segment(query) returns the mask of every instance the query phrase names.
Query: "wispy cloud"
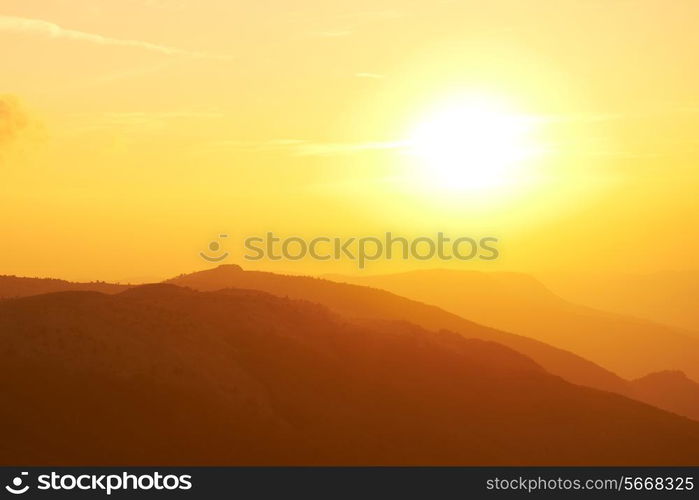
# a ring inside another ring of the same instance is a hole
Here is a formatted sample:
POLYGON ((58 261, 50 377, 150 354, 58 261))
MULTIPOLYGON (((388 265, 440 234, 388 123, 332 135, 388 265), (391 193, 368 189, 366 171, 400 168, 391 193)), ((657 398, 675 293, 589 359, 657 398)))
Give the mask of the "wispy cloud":
POLYGON ((655 119, 659 117, 665 117, 677 115, 694 115, 699 114, 699 107, 690 103, 684 105, 680 103, 669 103, 664 105, 631 111, 621 112, 610 112, 575 113, 565 114, 538 115, 535 120, 544 123, 574 123, 581 122, 585 123, 606 122, 624 120, 655 119))
POLYGON ((597 113, 578 113, 564 114, 538 115, 533 118, 533 121, 544 123, 565 123, 586 122, 590 123, 599 122, 605 122, 625 119, 629 117, 627 114, 611 112, 601 112, 597 113))
POLYGON ((300 156, 328 156, 343 155, 367 152, 371 151, 392 150, 403 148, 405 143, 399 141, 393 142, 377 142, 355 143, 320 143, 303 141, 303 142, 293 145, 292 150, 293 153, 300 156))
POLYGON ((383 79, 385 75, 375 73, 367 72, 358 72, 360 73, 355 73, 355 77, 359 78, 372 79, 383 79))
POLYGON ((27 140, 31 141, 43 139, 43 125, 32 114, 28 113, 26 109, 15 95, 4 95, 0 94, 0 165, 4 164, 6 154, 19 144, 28 144, 27 140))
POLYGON ((27 127, 29 120, 27 115, 20 106, 18 101, 14 96, 0 95, 0 154, 5 146, 10 142, 23 130, 27 127))
POLYGON ((91 33, 64 28, 54 23, 39 19, 8 16, 0 16, 0 32, 6 32, 30 35, 56 39, 62 39, 86 42, 95 44, 136 48, 168 55, 175 55, 201 58, 224 59, 230 59, 230 56, 213 54, 204 52, 186 50, 165 45, 157 44, 139 40, 113 38, 91 33))
POLYGON ((267 141, 252 142, 240 141, 219 141, 209 145, 214 149, 223 149, 230 148, 244 151, 259 152, 277 151, 297 156, 331 156, 348 155, 375 151, 398 150, 406 147, 406 141, 386 141, 349 143, 345 142, 322 142, 297 139, 276 139, 267 141))
POLYGON ((223 113, 206 111, 178 111, 156 112, 142 112, 110 112, 102 114, 104 119, 111 122, 123 123, 125 122, 129 123, 146 121, 155 119, 159 120, 180 119, 207 118, 219 118, 223 116, 223 113))
POLYGON ((187 4, 187 0, 145 0, 145 6, 150 7, 163 9, 178 10, 184 9, 187 4))
POLYGON ((165 59, 164 61, 154 65, 136 67, 109 73, 98 76, 87 84, 96 84, 109 83, 143 76, 158 72, 166 68, 170 67, 172 63, 170 59, 165 59))
POLYGON ((408 13, 406 10, 395 10, 386 9, 382 10, 370 10, 348 13, 341 17, 356 19, 381 20, 388 20, 397 19, 405 17, 408 13))
POLYGON ((85 133, 91 133, 97 131, 128 131, 134 134, 163 134, 178 130, 183 130, 182 127, 191 127, 200 122, 220 119, 225 116, 222 112, 206 110, 177 110, 173 111, 145 111, 89 113, 76 113, 67 115, 61 132, 71 136, 78 136, 85 133))
POLYGON ((337 38, 350 36, 353 31, 346 29, 342 30, 336 30, 318 31, 309 33, 309 35, 314 37, 329 38, 337 38))

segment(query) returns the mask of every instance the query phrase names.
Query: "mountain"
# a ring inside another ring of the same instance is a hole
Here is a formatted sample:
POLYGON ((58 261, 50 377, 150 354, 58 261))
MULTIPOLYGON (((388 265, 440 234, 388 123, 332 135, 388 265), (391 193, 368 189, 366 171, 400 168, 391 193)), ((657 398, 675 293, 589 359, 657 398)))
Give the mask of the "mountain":
POLYGON ((384 290, 305 276, 284 275, 257 271, 245 271, 238 265, 223 265, 213 269, 181 275, 166 282, 203 291, 213 291, 229 288, 259 290, 278 296, 306 300, 323 305, 340 314, 353 318, 407 321, 430 330, 446 329, 457 332, 469 338, 475 338, 497 342, 528 356, 549 372, 562 377, 569 382, 618 393, 625 393, 628 389, 626 381, 614 374, 574 354, 533 339, 480 325, 434 306, 408 299, 384 290))
MULTIPOLYGON (((260 290, 279 296, 308 300, 325 306, 345 316, 408 321, 431 330, 447 329, 458 332, 467 337, 494 341, 507 346, 531 358, 550 373, 557 375, 570 382, 636 398, 636 389, 626 380, 577 355, 530 338, 479 325, 436 307, 402 297, 384 290, 312 277, 283 275, 256 271, 245 271, 238 265, 224 265, 213 269, 179 276, 168 282, 197 289, 212 291, 232 287, 260 290)), ((660 408, 699 420, 699 412, 686 413, 685 409, 694 407, 692 401, 685 401, 685 391, 674 392, 669 384, 669 396, 658 398, 653 394, 644 393, 642 399, 660 408)), ((537 288, 541 300, 563 302, 540 284, 532 290, 529 286, 538 282, 523 275, 514 275, 520 280, 511 280, 510 294, 537 296, 534 292, 537 288)), ((497 304, 499 297, 491 294, 489 298, 497 304)))
POLYGON ((699 379, 699 338, 683 330, 646 320, 599 310, 569 302, 554 294, 533 277, 518 273, 497 273, 445 270, 429 270, 377 276, 338 277, 334 279, 384 289, 406 297, 436 305, 448 311, 485 325, 517 333, 575 353, 627 378, 637 378, 648 373, 670 369, 683 371, 692 378, 699 379))
POLYGON ((205 293, 167 285, 149 285, 110 295, 93 292, 64 292, 0 301, 0 326, 3 360, 0 371, 3 406, 0 421, 7 432, 0 447, 0 463, 53 465, 84 464, 430 464, 607 464, 696 464, 699 459, 699 424, 615 394, 573 385, 546 373, 533 361, 507 347, 445 331, 433 332, 405 322, 367 320, 349 321, 319 305, 248 290, 229 290, 205 293))
POLYGON ((672 411, 678 414, 692 418, 699 421, 699 384, 687 377, 683 372, 675 371, 662 371, 664 372, 653 373, 631 382, 631 392, 634 398, 662 408, 672 407, 672 411))
MULTIPOLYGON (((215 269, 189 275, 182 275, 170 282, 205 290, 215 290, 231 287, 258 289, 274 294, 312 300, 348 316, 382 319, 406 319, 430 329, 449 328, 473 337, 496 341, 510 346, 534 359, 549 371, 563 377, 571 382, 620 393, 627 393, 626 382, 610 372, 578 356, 525 337, 482 327, 434 307, 408 300, 383 291, 308 277, 291 276, 249 271, 245 272, 237 265, 222 265, 215 269)), ((128 289, 128 286, 103 283, 74 283, 61 280, 0 276, 0 297, 20 297, 60 291, 78 290, 114 293, 128 289)))
MULTIPOLYGON (((497 341, 529 356, 551 373, 561 376, 568 381, 625 395, 654 405, 660 408, 699 420, 699 412, 695 411, 696 398, 682 388, 683 384, 675 391, 672 386, 680 379, 667 380, 665 396, 656 392, 640 393, 625 380, 578 356, 525 337, 478 326, 433 307, 365 287, 356 287, 305 277, 285 276, 266 273, 243 272, 238 266, 222 266, 216 269, 178 279, 194 280, 190 284, 196 287, 210 285, 213 290, 237 284, 243 284, 248 288, 259 288, 273 293, 311 299, 343 313, 353 316, 394 319, 407 319, 431 329, 448 328, 461 332, 467 336, 497 341)), ((13 297, 34 295, 47 292, 69 290, 94 290, 106 293, 115 293, 125 290, 130 286, 98 282, 88 283, 74 283, 61 280, 2 276, 0 280, 0 295, 13 297)), ((539 284, 537 289, 546 296, 553 296, 550 292, 539 284)), ((528 279, 522 282, 520 288, 533 281, 528 279)), ((530 288, 527 295, 534 296, 530 288)))
POLYGON ((696 304, 696 298, 699 294, 699 271, 668 271, 645 274, 615 273, 611 272, 583 273, 543 273, 537 275, 545 284, 565 298, 588 306, 644 318, 691 331, 695 334, 699 333, 699 309, 696 304))
POLYGON ((0 299, 5 298, 14 298, 63 291, 96 291, 104 293, 117 293, 128 288, 128 285, 123 285, 101 282, 79 283, 57 279, 45 278, 30 278, 4 275, 0 277, 0 299))

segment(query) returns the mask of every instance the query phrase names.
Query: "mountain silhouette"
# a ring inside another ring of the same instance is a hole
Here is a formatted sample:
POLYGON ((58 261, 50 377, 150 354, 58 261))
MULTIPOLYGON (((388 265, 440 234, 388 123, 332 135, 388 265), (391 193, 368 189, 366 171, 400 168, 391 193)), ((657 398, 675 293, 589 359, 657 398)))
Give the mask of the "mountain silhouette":
MULTIPOLYGON (((212 290, 233 286, 265 290, 274 294, 306 299, 323 304, 338 312, 353 317, 367 317, 377 319, 408 320, 429 329, 447 328, 469 337, 495 341, 508 346, 530 357, 552 374, 558 375, 571 382, 620 394, 652 404, 660 408, 699 420, 696 395, 691 391, 685 390, 685 384, 678 378, 665 379, 665 392, 653 391, 643 391, 626 380, 574 354, 522 336, 480 326, 435 307, 409 300, 381 290, 313 278, 244 271, 239 266, 225 265, 211 270, 178 277, 173 282, 187 281, 191 287, 212 290), (674 383, 679 385, 675 391, 674 383)), ((108 293, 117 293, 131 286, 102 283, 73 283, 61 280, 11 277, 0 277, 0 296, 18 297, 59 290, 98 290, 108 293)), ((519 282, 520 294, 525 290, 534 295, 531 284, 546 296, 555 296, 542 286, 524 275, 513 275, 522 278, 519 282)), ((337 279, 347 279, 338 275, 337 279)))
POLYGON ((0 299, 5 298, 15 298, 64 291, 96 291, 104 293, 117 293, 128 288, 130 286, 110 283, 98 282, 80 283, 57 279, 47 278, 32 278, 12 276, 0 276, 0 299))
MULTIPOLYGON (((414 301, 380 290, 303 276, 289 276, 264 272, 244 271, 240 266, 228 264, 206 271, 182 275, 168 282, 210 291, 232 287, 264 290, 275 295, 295 297, 318 303, 347 316, 380 319, 407 320, 429 329, 448 328, 471 337, 497 341, 527 355, 549 371, 562 377, 571 382, 619 393, 627 393, 626 382, 614 374, 580 357, 529 338, 483 327, 433 306, 414 301)), ((127 290, 130 286, 98 283, 74 283, 61 280, 2 276, 0 280, 0 297, 19 297, 59 291, 101 291, 111 293, 127 290)))
POLYGON ((86 464, 432 464, 625 464, 695 464, 699 459, 699 423, 617 395, 574 385, 549 374, 529 358, 497 343, 474 339, 444 330, 435 332, 402 321, 348 320, 317 304, 246 290, 200 292, 171 285, 148 285, 111 295, 94 292, 62 292, 0 301, 0 330, 3 336, 3 360, 0 371, 3 398, 2 427, 8 429, 0 449, 0 462, 49 465, 86 464))
POLYGON ((692 418, 699 421, 699 384, 687 377, 682 371, 664 371, 647 375, 631 382, 631 393, 634 398, 662 408, 672 408, 672 412, 692 418))
POLYGON ((427 270, 380 276, 335 277, 335 279, 383 289, 412 299, 434 304, 446 310, 482 324, 517 333, 575 353, 627 378, 634 379, 649 373, 670 369, 683 371, 690 377, 699 380, 699 338, 679 329, 642 319, 599 310, 569 302, 554 294, 533 277, 518 273, 494 273, 447 270, 427 270))
MULTIPOLYGON (((689 417, 699 419, 699 413, 694 411, 687 413, 686 409, 695 407, 695 399, 685 400, 690 394, 683 390, 676 392, 672 390, 672 381, 668 381, 668 395, 661 398, 652 393, 644 393, 639 397, 638 389, 621 377, 573 353, 530 338, 483 326, 436 307, 400 296, 381 289, 304 276, 293 276, 254 271, 245 271, 238 265, 224 265, 209 270, 183 275, 168 281, 171 283, 209 291, 232 287, 260 290, 279 296, 303 299, 322 304, 339 313, 351 317, 358 317, 408 321, 431 330, 448 329, 470 338, 477 338, 498 342, 528 356, 549 372, 562 377, 569 382, 617 393, 653 404, 661 408, 689 417)), ((562 301, 533 279, 523 275, 514 274, 509 286, 517 295, 540 295, 547 301, 556 304, 562 301)), ((492 294, 490 298, 496 305, 500 297, 492 294)), ((503 307, 501 314, 505 315, 509 312, 503 307)))
POLYGON ((203 291, 214 291, 227 288, 238 288, 264 291, 279 296, 306 300, 321 304, 342 315, 353 318, 365 318, 385 320, 404 320, 431 330, 446 329, 460 333, 467 337, 497 342, 514 349, 531 358, 548 371, 562 377, 570 382, 619 393, 627 390, 625 381, 613 373, 574 354, 533 339, 483 326, 434 306, 413 300, 379 289, 306 276, 295 276, 256 271, 245 271, 238 265, 223 265, 212 269, 178 276, 166 282, 203 291))
POLYGON ((690 331, 696 335, 699 334, 699 309, 696 305, 696 298, 699 294, 699 271, 662 271, 645 274, 638 274, 607 272, 567 273, 542 273, 537 275, 547 286, 564 297, 575 302, 597 308, 648 319, 690 331))

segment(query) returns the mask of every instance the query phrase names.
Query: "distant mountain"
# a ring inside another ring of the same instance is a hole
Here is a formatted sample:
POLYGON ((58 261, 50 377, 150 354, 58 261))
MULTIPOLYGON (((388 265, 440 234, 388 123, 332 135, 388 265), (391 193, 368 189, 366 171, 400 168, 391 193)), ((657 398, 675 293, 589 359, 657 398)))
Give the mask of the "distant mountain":
POLYGON ((699 271, 669 271, 644 274, 634 274, 606 272, 590 273, 543 273, 537 275, 544 283, 561 296, 578 303, 602 309, 648 319, 691 331, 699 336, 699 309, 696 304, 699 293, 699 271))
MULTIPOLYGON (((526 337, 479 325, 433 306, 405 298, 383 290, 311 277, 282 275, 255 271, 245 271, 237 265, 224 265, 213 269, 180 276, 169 282, 202 290, 218 290, 229 287, 245 288, 265 291, 278 296, 302 299, 322 304, 339 313, 351 317, 358 317, 408 321, 431 330, 448 329, 470 338, 477 338, 498 342, 528 356, 549 372, 562 377, 567 381, 636 398, 638 394, 628 381, 575 354, 526 337)), ((684 393, 680 391, 673 400, 674 393, 670 390, 669 397, 655 398, 650 394, 644 394, 643 400, 661 408, 699 420, 699 412, 686 413, 685 409, 694 405, 684 400, 684 393)), ((563 302, 535 280, 522 275, 514 275, 518 280, 511 280, 511 295, 516 289, 519 296, 526 291, 533 297, 536 289, 542 299, 563 302)), ((497 302, 498 297, 492 295, 490 299, 497 302)))
POLYGON ((74 464, 521 464, 693 465, 699 461, 699 424, 618 395, 573 385, 546 373, 530 359, 506 347, 444 331, 431 332, 405 322, 366 320, 350 322, 318 305, 242 289, 203 293, 167 285, 150 285, 111 295, 92 292, 67 292, 0 301, 0 334, 3 340, 0 379, 3 402, 0 422, 6 430, 0 448, 0 463, 53 465, 74 464))
MULTIPOLYGON (((222 266, 195 276, 195 287, 202 279, 216 289, 238 284, 300 298, 307 298, 350 316, 392 319, 407 319, 431 329, 447 328, 461 332, 467 336, 497 341, 529 356, 551 373, 561 376, 571 382, 614 392, 645 401, 658 407, 699 420, 699 412, 695 411, 696 398, 681 389, 677 391, 672 390, 672 383, 679 379, 667 380, 667 394, 660 398, 657 393, 639 394, 627 381, 578 356, 525 337, 482 327, 433 307, 365 287, 358 287, 305 277, 286 276, 267 273, 243 272, 239 266, 222 266)), ((115 293, 125 290, 130 286, 99 282, 87 283, 74 283, 61 280, 0 276, 0 296, 27 296, 53 291, 76 290, 95 290, 107 293, 115 293)), ((522 275, 513 275, 524 277, 520 282, 520 289, 528 288, 528 295, 533 296, 531 285, 533 280, 522 275)), ((542 295, 557 298, 550 291, 534 281, 535 287, 542 295)), ((193 279, 183 276, 178 279, 193 279)))
POLYGON ((634 398, 656 406, 666 408, 671 407, 675 413, 692 418, 699 421, 699 384, 686 376, 683 372, 675 371, 666 371, 651 374, 632 381, 632 393, 634 398))
POLYGON ((475 338, 497 342, 514 349, 531 358, 548 371, 564 378, 569 382, 618 393, 625 393, 628 389, 626 381, 609 371, 572 353, 548 345, 533 339, 483 326, 434 306, 412 300, 383 290, 305 276, 294 276, 255 271, 245 271, 237 265, 223 265, 213 269, 179 276, 167 282, 204 291, 213 291, 229 288, 238 288, 264 291, 277 296, 306 300, 321 304, 342 315, 353 318, 407 321, 431 330, 446 329, 457 332, 469 338, 475 338))
POLYGON ((446 310, 485 325, 518 333, 575 353, 627 378, 636 378, 652 372, 670 369, 683 371, 693 378, 699 380, 699 337, 682 330, 650 321, 578 305, 560 298, 531 276, 517 273, 494 273, 446 270, 430 270, 378 276, 334 277, 344 281, 384 289, 412 299, 434 304, 446 310))
POLYGON ((128 285, 123 285, 101 282, 79 283, 57 279, 45 278, 30 278, 4 275, 0 277, 0 299, 5 298, 13 298, 29 296, 62 291, 96 291, 104 293, 118 293, 128 288, 128 285))

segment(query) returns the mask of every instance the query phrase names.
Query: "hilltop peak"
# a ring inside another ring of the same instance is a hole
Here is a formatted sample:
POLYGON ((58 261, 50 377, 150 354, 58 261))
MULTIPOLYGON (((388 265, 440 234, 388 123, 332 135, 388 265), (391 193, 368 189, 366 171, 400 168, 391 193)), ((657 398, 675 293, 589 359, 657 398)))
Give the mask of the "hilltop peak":
POLYGON ((215 270, 228 271, 244 271, 244 270, 240 265, 234 264, 222 264, 213 269, 215 270))
POLYGON ((654 372, 647 375, 636 380, 639 381, 658 381, 662 380, 687 381, 692 382, 692 380, 688 377, 684 371, 678 370, 664 370, 662 371, 654 372))
POLYGON ((120 293, 119 295, 135 298, 166 297, 189 295, 196 293, 195 291, 188 288, 166 283, 155 283, 151 284, 145 284, 130 288, 120 293))

